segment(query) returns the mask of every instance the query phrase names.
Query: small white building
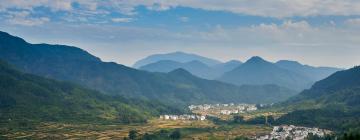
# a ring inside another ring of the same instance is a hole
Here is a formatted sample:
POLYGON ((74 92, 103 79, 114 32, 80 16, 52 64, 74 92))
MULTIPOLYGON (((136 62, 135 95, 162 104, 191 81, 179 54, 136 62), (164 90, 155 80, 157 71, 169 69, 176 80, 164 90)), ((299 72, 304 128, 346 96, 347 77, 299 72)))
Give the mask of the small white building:
POLYGON ((202 121, 206 120, 206 117, 205 116, 201 116, 200 119, 202 121))

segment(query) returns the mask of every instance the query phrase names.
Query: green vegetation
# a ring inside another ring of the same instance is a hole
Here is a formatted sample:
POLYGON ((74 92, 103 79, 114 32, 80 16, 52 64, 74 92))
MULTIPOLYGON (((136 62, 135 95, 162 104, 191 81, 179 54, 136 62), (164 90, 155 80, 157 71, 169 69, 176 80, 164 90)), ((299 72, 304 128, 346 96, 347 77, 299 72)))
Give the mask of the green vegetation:
POLYGON ((341 133, 347 132, 351 129, 359 128, 360 124, 360 67, 355 67, 351 69, 337 72, 329 77, 314 84, 311 89, 305 91, 283 103, 276 105, 277 109, 285 111, 289 113, 279 118, 276 122, 278 124, 291 124, 309 126, 314 126, 334 130, 341 133))
POLYGON ((129 139, 131 140, 135 140, 136 139, 138 134, 136 133, 139 133, 135 130, 131 130, 129 133, 129 139))
POLYGON ((353 130, 351 131, 350 131, 346 133, 345 132, 342 136, 341 135, 339 139, 342 140, 359 140, 360 138, 360 130, 355 131, 353 130))
POLYGON ((109 122, 116 123, 141 123, 146 122, 147 119, 165 113, 181 113, 181 110, 176 108, 167 106, 155 101, 151 102, 146 100, 127 99, 119 96, 113 97, 102 94, 96 91, 83 88, 74 84, 47 79, 37 76, 22 73, 13 69, 11 66, 3 62, 0 62, 0 122, 1 130, 13 128, 31 128, 34 123, 45 122, 97 123, 105 123, 109 122))

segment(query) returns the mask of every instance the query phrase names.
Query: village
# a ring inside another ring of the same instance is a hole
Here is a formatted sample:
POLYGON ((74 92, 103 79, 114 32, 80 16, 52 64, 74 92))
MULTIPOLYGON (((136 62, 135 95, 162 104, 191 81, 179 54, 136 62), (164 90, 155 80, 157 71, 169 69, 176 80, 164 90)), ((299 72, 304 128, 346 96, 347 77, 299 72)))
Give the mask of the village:
POLYGON ((320 137, 324 137, 324 136, 332 133, 331 131, 317 128, 302 127, 298 126, 290 125, 283 125, 281 126, 275 126, 273 127, 273 131, 268 135, 258 137, 257 140, 270 140, 274 139, 281 140, 289 139, 296 140, 301 140, 306 139, 307 136, 311 134, 314 135, 316 135, 320 137))
POLYGON ((188 106, 189 109, 193 114, 174 115, 168 114, 164 115, 160 115, 159 119, 164 120, 199 120, 201 121, 206 120, 206 116, 210 116, 229 115, 243 113, 249 112, 257 110, 257 108, 255 104, 238 104, 230 103, 228 104, 210 104, 196 105, 192 105, 188 106))
POLYGON ((190 105, 188 108, 194 113, 198 114, 211 116, 226 115, 236 114, 250 112, 255 111, 258 109, 255 104, 237 104, 231 103, 229 104, 212 104, 194 105, 190 105))
POLYGON ((162 120, 198 120, 202 121, 206 120, 206 116, 194 115, 185 114, 183 115, 160 115, 159 119, 160 118, 162 120))

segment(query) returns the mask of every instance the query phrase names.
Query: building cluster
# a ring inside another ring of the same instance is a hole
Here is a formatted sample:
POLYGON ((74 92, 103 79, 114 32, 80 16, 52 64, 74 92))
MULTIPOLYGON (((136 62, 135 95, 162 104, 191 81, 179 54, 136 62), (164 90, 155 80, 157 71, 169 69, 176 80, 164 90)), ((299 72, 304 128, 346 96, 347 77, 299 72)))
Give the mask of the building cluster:
POLYGON ((206 120, 206 116, 195 115, 191 115, 186 114, 182 115, 160 115, 160 119, 165 120, 198 120, 202 121, 206 120))
POLYGON ((241 113, 254 111, 258 109, 257 108, 255 104, 237 104, 232 103, 228 104, 212 104, 194 105, 190 105, 189 108, 192 111, 196 110, 197 111, 206 111, 218 114, 226 115, 235 114, 241 113))
POLYGON ((273 131, 268 135, 258 137, 257 140, 270 140, 274 139, 281 140, 289 139, 296 140, 302 140, 306 139, 308 135, 313 134, 311 135, 316 135, 320 137, 324 137, 326 135, 331 133, 331 131, 317 128, 302 127, 291 125, 284 125, 282 126, 274 126, 273 131))

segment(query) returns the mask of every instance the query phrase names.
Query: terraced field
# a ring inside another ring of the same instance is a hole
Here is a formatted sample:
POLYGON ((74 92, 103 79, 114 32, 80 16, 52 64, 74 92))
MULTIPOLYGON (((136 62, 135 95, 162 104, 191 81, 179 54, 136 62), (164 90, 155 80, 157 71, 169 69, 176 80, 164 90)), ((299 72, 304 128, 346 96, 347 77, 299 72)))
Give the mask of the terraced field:
POLYGON ((130 130, 138 130, 138 135, 142 135, 146 133, 152 134, 161 130, 167 130, 180 129, 184 132, 182 138, 183 139, 209 139, 213 138, 220 139, 234 138, 237 136, 245 136, 250 137, 270 132, 271 128, 263 126, 249 125, 244 125, 224 126, 216 125, 209 121, 185 121, 181 120, 175 121, 167 121, 156 119, 154 119, 145 124, 124 125, 118 124, 111 125, 107 124, 75 124, 53 123, 42 123, 35 126, 31 129, 24 130, 20 129, 12 130, 2 128, 3 131, 2 136, 3 138, 12 139, 85 139, 122 139, 128 136, 130 130))

